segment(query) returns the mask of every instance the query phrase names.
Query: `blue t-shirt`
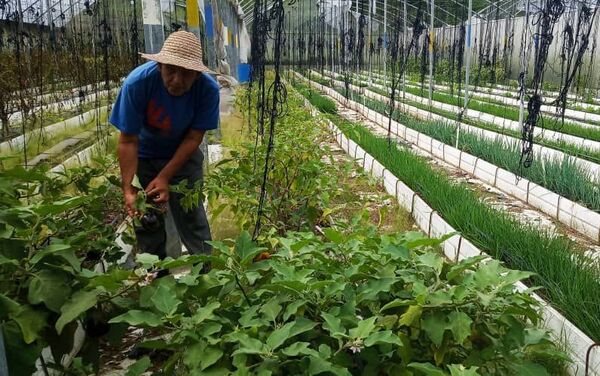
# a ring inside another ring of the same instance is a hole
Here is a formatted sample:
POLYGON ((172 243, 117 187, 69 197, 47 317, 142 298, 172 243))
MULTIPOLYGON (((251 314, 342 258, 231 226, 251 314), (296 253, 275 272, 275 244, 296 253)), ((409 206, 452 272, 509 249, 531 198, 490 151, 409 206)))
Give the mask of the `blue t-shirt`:
POLYGON ((196 81, 188 92, 178 97, 170 95, 167 91, 160 75, 156 62, 150 61, 139 66, 132 71, 126 79, 113 107, 109 122, 125 134, 138 135, 139 143, 138 152, 139 158, 163 158, 168 159, 172 157, 181 143, 189 129, 202 130, 209 130, 218 128, 219 110, 219 87, 216 81, 208 74, 200 73, 196 81))

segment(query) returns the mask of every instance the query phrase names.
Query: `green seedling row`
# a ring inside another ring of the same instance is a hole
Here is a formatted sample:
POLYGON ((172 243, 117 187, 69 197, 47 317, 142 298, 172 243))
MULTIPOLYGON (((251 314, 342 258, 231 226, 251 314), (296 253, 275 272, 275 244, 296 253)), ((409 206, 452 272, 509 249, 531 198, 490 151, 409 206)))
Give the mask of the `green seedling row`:
MULTIPOLYGON (((596 141, 600 141, 600 128, 588 128, 575 123, 563 122, 559 119, 552 118, 543 115, 541 125, 546 129, 587 139, 596 141)), ((486 101, 482 101, 478 99, 472 98, 468 103, 468 108, 470 109, 513 121, 519 121, 519 108, 499 102, 494 103, 490 100, 486 101)), ((459 95, 452 95, 436 89, 433 93, 432 98, 435 101, 450 105, 457 106, 462 108, 464 104, 464 98, 459 95)), ((409 86, 405 86, 405 91, 410 94, 424 98, 428 96, 428 90, 409 86)), ((389 93, 369 87, 369 90, 388 96, 389 93)))
POLYGON ((453 183, 449 178, 433 170, 426 160, 401 147, 391 146, 386 138, 375 136, 361 125, 347 121, 336 115, 327 116, 347 135, 381 163, 391 172, 416 192, 451 225, 477 246, 492 256, 505 262, 511 267, 536 273, 528 282, 544 287, 539 292, 569 319, 596 341, 600 339, 600 317, 596 314, 600 309, 600 273, 570 240, 562 237, 553 237, 533 226, 524 224, 506 213, 493 209, 481 201, 477 195, 465 185, 453 183))
MULTIPOLYGON (((567 102, 567 108, 584 112, 600 114, 600 109, 590 106, 585 106, 585 104, 592 105, 598 105, 597 101, 591 100, 591 97, 581 101, 585 103, 583 106, 567 102)), ((478 92, 492 94, 492 89, 502 89, 488 86, 475 85, 475 88, 478 92)), ((485 102, 495 103, 501 105, 505 105, 501 101, 497 101, 493 99, 481 97, 476 94, 473 97, 485 102)), ((384 82, 380 77, 384 77, 380 72, 379 77, 371 77, 373 81, 382 85, 384 82)), ((507 92, 504 95, 497 95, 508 98, 518 98, 518 95, 507 92)), ((446 80, 440 80, 436 78, 436 82, 448 86, 453 82, 446 80)), ((510 87, 511 87, 518 91, 519 87, 517 83, 511 83, 510 87)), ((415 85, 419 84, 418 80, 414 80, 410 79, 410 84, 415 85)), ((362 76, 364 79, 365 75, 363 72, 362 76)), ((454 82, 455 87, 459 86, 454 82)), ((443 91, 448 93, 448 89, 443 91)), ((596 124, 594 121, 590 123, 596 124)))
MULTIPOLYGON (((518 142, 507 144, 499 140, 493 140, 464 131, 460 136, 458 148, 464 151, 520 176, 574 201, 578 202, 592 210, 600 212, 600 182, 586 170, 568 158, 553 158, 541 157, 542 160, 528 168, 521 167, 520 160, 520 146, 518 142)), ((408 127, 449 145, 456 145, 456 126, 450 123, 437 121, 422 121, 398 111, 394 115, 395 120, 408 127)), ((361 96, 361 101, 369 108, 385 115, 388 106, 383 103, 361 96)))

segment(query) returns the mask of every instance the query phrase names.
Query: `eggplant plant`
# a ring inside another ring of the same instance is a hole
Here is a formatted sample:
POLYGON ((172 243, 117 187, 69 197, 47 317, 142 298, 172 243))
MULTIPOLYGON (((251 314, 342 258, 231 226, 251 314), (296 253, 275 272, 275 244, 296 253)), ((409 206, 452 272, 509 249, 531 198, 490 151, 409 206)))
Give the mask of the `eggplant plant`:
POLYGON ((117 188, 109 180, 117 182, 116 176, 109 174, 110 164, 72 169, 63 175, 50 174, 46 168, 24 169, 20 167, 0 171, 0 327, 3 335, 10 375, 30 375, 35 369, 35 363, 44 347, 49 347, 57 363, 72 350, 75 331, 80 323, 88 333, 84 346, 84 353, 93 354, 98 344, 98 338, 109 329, 105 316, 113 305, 112 298, 120 296, 127 286, 116 282, 130 278, 130 272, 113 266, 122 254, 115 242, 117 226, 122 218, 118 213, 121 205, 115 192, 117 188))
MULTIPOLYGON (((308 232, 293 232, 269 240, 276 250, 266 258, 257 257, 267 249, 253 242, 247 231, 231 242, 213 242, 213 256, 190 256, 177 260, 159 260, 152 255, 140 254, 137 260, 146 268, 164 268, 209 261, 214 268, 207 274, 199 274, 201 263, 193 267, 191 273, 179 278, 165 277, 139 288, 139 293, 128 303, 130 310, 109 321, 150 329, 158 336, 143 341, 140 345, 167 354, 167 360, 156 364, 164 374, 267 375, 297 374, 374 375, 534 375, 559 374, 568 357, 553 344, 547 331, 540 328, 539 304, 527 293, 515 292, 514 283, 529 278, 531 273, 506 269, 500 262, 480 256, 453 263, 446 261, 435 248, 445 239, 428 239, 419 233, 412 232, 377 236, 372 228, 362 227, 343 232, 327 228, 323 237, 308 232)), ((146 358, 140 361, 140 373, 157 361, 146 358)))

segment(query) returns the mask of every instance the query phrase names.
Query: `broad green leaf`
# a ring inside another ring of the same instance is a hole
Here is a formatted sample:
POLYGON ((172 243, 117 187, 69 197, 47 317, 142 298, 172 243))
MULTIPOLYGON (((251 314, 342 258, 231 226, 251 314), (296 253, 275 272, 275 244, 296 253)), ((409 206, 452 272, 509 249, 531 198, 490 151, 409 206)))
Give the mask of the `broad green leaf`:
POLYGON ((199 367, 203 358, 205 349, 206 349, 207 345, 206 343, 202 341, 186 347, 186 350, 183 355, 183 361, 185 365, 192 369, 199 367))
POLYGON ((367 319, 359 321, 357 327, 350 329, 349 333, 350 337, 355 338, 365 338, 369 336, 371 332, 375 329, 375 322, 378 317, 374 316, 367 319))
POLYGON ((428 336, 437 347, 441 346, 447 325, 445 315, 438 311, 428 315, 422 319, 421 326, 428 336))
POLYGON ((209 323, 204 323, 197 333, 201 335, 204 339, 212 335, 217 333, 222 329, 222 325, 218 323, 212 322, 207 322, 209 323))
POLYGON ((47 315, 45 312, 37 311, 29 306, 23 306, 11 317, 18 324, 22 332, 24 343, 30 344, 36 340, 39 334, 47 325, 46 321, 47 315))
POLYGON ((5 317, 11 314, 18 312, 21 306, 15 301, 11 299, 4 295, 5 294, 0 293, 0 318, 5 317))
POLYGON ((115 268, 106 273, 104 273, 91 277, 88 283, 88 288, 102 287, 110 291, 116 291, 123 286, 122 282, 128 279, 132 271, 115 268))
POLYGON ((213 311, 217 309, 222 305, 218 302, 213 302, 208 305, 204 307, 198 309, 194 315, 192 317, 195 324, 197 325, 201 323, 207 319, 213 316, 213 311))
POLYGON ((292 328, 290 332, 290 336, 295 336, 313 329, 317 324, 314 322, 304 317, 299 317, 294 321, 295 325, 292 328))
POLYGON ((453 232, 454 233, 449 233, 439 238, 428 238, 421 233, 415 232, 405 233, 407 240, 407 247, 410 249, 421 247, 434 247, 439 245, 448 239, 458 234, 459 233, 453 232))
POLYGON ((318 350, 318 351, 322 358, 323 358, 327 359, 331 357, 332 352, 331 347, 326 344, 320 344, 318 350))
POLYGON ((154 304, 151 299, 156 291, 157 287, 156 285, 150 284, 151 285, 141 286, 139 293, 139 306, 143 308, 150 308, 154 307, 154 304))
POLYGON ((329 361, 318 356, 310 356, 310 361, 308 371, 308 375, 317 375, 321 374, 325 372, 329 372, 335 375, 340 376, 351 376, 351 373, 347 369, 334 365, 329 361))
POLYGON ((72 268, 76 270, 80 270, 80 263, 74 253, 69 244, 52 244, 36 252, 30 260, 30 264, 34 265, 40 262, 44 258, 48 256, 53 256, 60 257, 67 261, 72 268))
POLYGON ((525 330, 524 343, 526 345, 533 345, 538 344, 545 339, 548 338, 548 333, 546 330, 537 328, 528 328, 525 330))
POLYGON ((399 321, 399 316, 397 315, 387 315, 383 316, 378 317, 378 324, 383 328, 391 330, 392 329, 396 327, 396 325, 399 321))
POLYGON ((443 261, 442 257, 437 254, 432 252, 428 252, 419 256, 418 259, 421 264, 431 268, 435 271, 437 275, 439 275, 442 269, 443 265, 443 261))
POLYGON ((79 290, 73 294, 69 300, 61 307, 61 315, 55 325, 56 331, 60 334, 65 325, 74 320, 89 309, 95 306, 97 302, 99 292, 96 290, 79 290))
POLYGON ((174 313, 181 301, 175 297, 175 293, 170 289, 163 284, 160 284, 157 288, 151 299, 155 307, 161 312, 168 315, 174 313))
POLYGON ((239 320, 238 320, 241 325, 246 328, 249 327, 258 326, 269 325, 269 321, 261 317, 258 317, 259 306, 253 306, 243 311, 239 320))
POLYGON ((534 363, 529 361, 526 361, 522 363, 513 364, 511 368, 512 368, 514 376, 548 376, 550 375, 546 369, 542 365, 534 363))
POLYGON ((250 235, 247 231, 243 231, 238 237, 236 241, 235 248, 235 252, 239 255, 240 259, 240 263, 243 265, 248 265, 253 261, 254 257, 264 250, 264 248, 260 248, 255 245, 250 235))
POLYGON ((332 242, 338 244, 340 244, 344 242, 344 235, 340 232, 332 228, 329 227, 322 230, 326 238, 332 242))
POLYGON ((436 367, 430 363, 418 363, 414 362, 409 364, 408 363, 408 368, 410 368, 418 371, 419 373, 420 374, 428 376, 447 376, 448 374, 444 371, 443 370, 436 367))
POLYGON ((267 284, 262 286, 263 289, 274 292, 280 292, 289 293, 295 295, 300 295, 301 293, 306 287, 304 283, 297 281, 285 281, 276 281, 271 284, 267 284))
POLYGON ((185 255, 181 256, 176 259, 167 258, 158 262, 156 267, 166 269, 178 268, 186 266, 191 266, 191 270, 195 270, 197 272, 193 274, 198 274, 202 268, 202 264, 214 262, 223 262, 218 257, 210 255, 202 254, 196 254, 192 255, 185 255))
POLYGON ((125 376, 140 376, 153 364, 148 356, 144 356, 144 357, 140 359, 133 364, 129 366, 125 374, 125 376))
POLYGON ((2 331, 6 355, 6 359, 8 363, 8 371, 7 375, 14 376, 30 376, 36 372, 36 368, 35 363, 42 351, 43 345, 39 343, 26 344, 23 340, 21 331, 17 324, 13 321, 1 323, 0 328, 2 331))
POLYGON ((211 366, 221 359, 223 355, 223 351, 221 349, 214 347, 207 347, 203 352, 201 359, 200 365, 200 369, 203 370, 211 366))
POLYGON ((437 290, 428 295, 428 302, 427 307, 436 307, 451 306, 455 305, 452 299, 452 292, 445 289, 443 290, 437 290))
POLYGON ((295 271, 293 267, 289 265, 279 262, 273 262, 272 267, 276 273, 275 278, 276 276, 277 280, 286 281, 294 280, 296 279, 295 275, 295 271))
POLYGON ((331 336, 335 338, 339 338, 341 336, 345 336, 346 332, 345 328, 342 325, 341 320, 337 317, 331 314, 323 312, 321 315, 325 320, 325 323, 321 326, 325 329, 330 332, 331 336))
POLYGON ((317 324, 305 318, 301 317, 296 320, 286 324, 275 330, 270 334, 266 341, 267 346, 273 351, 283 344, 286 340, 291 338, 302 333, 311 330, 317 324))
POLYGON ((378 344, 393 344, 399 346, 403 346, 403 345, 399 337, 390 330, 381 331, 372 333, 366 338, 364 342, 365 346, 369 347, 378 344))
POLYGON ((33 207, 35 212, 42 216, 51 215, 56 215, 61 213, 72 209, 92 199, 89 197, 73 197, 61 201, 57 201, 50 204, 40 204, 33 207))
POLYGON ((523 271, 513 270, 511 270, 506 273, 504 273, 502 277, 501 284, 503 286, 511 286, 515 283, 522 280, 529 278, 534 275, 535 275, 535 273, 523 271))
POLYGON ((271 298, 269 301, 260 308, 260 312, 264 314, 265 318, 267 318, 269 321, 274 322, 281 311, 282 309, 281 305, 279 303, 277 298, 271 298))
POLYGON ((386 310, 394 308, 401 307, 409 306, 415 303, 414 300, 398 299, 396 299, 384 305, 380 310, 380 312, 382 312, 386 310))
POLYGON ((118 323, 123 322, 133 326, 143 326, 156 327, 162 325, 163 323, 162 319, 154 313, 149 311, 132 310, 115 317, 110 320, 109 323, 118 323))
POLYGON ((149 269, 157 263, 159 262, 159 256, 148 253, 141 253, 136 255, 136 262, 142 265, 143 268, 148 269, 149 269))
POLYGON ((408 260, 409 258, 409 249, 403 246, 390 244, 380 249, 380 252, 386 254, 390 255, 393 260, 408 260))
POLYGON ((151 349, 167 349, 169 348, 169 344, 164 340, 160 339, 157 339, 153 340, 147 340, 137 344, 140 348, 151 349))
POLYGON ((239 346, 237 350, 232 353, 232 357, 238 354, 260 354, 265 352, 264 346, 262 342, 254 338, 249 337, 247 334, 241 333, 234 333, 228 337, 230 341, 238 342, 239 346))
POLYGON ((451 267, 446 276, 447 280, 451 281, 460 275, 466 270, 471 268, 485 259, 489 256, 475 256, 462 260, 456 264, 451 267))
POLYGON ((319 354, 316 350, 309 348, 310 343, 306 342, 297 342, 281 350, 284 355, 291 357, 303 355, 308 355, 319 356, 319 354))
MULTIPOLYGON (((0 239, 7 239, 11 237, 14 232, 14 227, 6 223, 0 223, 0 239)), ((4 258, 0 254, 0 266, 3 262, 2 259, 4 258)))
POLYGON ((483 264, 474 272, 473 277, 476 284, 479 289, 484 290, 487 286, 495 285, 501 283, 503 278, 502 273, 502 268, 498 260, 491 260, 483 264))
POLYGON ((477 371, 478 367, 474 366, 468 368, 464 367, 466 366, 453 364, 454 365, 449 365, 448 368, 450 371, 451 376, 480 376, 480 375, 477 371))
POLYGON ((392 286, 396 282, 397 278, 381 278, 377 279, 373 279, 371 280, 359 290, 359 293, 357 297, 357 302, 362 302, 366 300, 377 300, 378 293, 385 292, 389 292, 392 286))
POLYGON ((468 315, 463 312, 459 312, 453 311, 448 316, 448 324, 447 328, 451 331, 455 340, 458 344, 462 344, 471 334, 471 329, 472 319, 468 315))
POLYGON ((287 321, 291 316, 296 315, 297 312, 300 307, 304 306, 307 302, 306 300, 300 299, 294 301, 287 306, 284 313, 283 318, 284 321, 287 321))
POLYGON ((42 269, 31 278, 28 291, 28 301, 32 304, 39 304, 43 302, 49 309, 57 313, 60 313, 61 308, 71 294, 71 289, 67 275, 61 271, 49 269, 42 269))
POLYGON ((411 305, 404 314, 402 314, 399 320, 399 324, 401 325, 408 326, 412 326, 414 322, 420 320, 423 309, 421 306, 417 305, 411 305))
POLYGON ((19 263, 16 259, 10 259, 5 257, 4 255, 0 254, 0 266, 8 264, 11 264, 16 266, 20 264, 19 263))
POLYGON ((290 337, 291 337, 290 333, 291 329, 295 324, 295 322, 291 322, 282 326, 275 330, 267 337, 266 342, 267 346, 272 350, 276 350, 280 346, 290 337))

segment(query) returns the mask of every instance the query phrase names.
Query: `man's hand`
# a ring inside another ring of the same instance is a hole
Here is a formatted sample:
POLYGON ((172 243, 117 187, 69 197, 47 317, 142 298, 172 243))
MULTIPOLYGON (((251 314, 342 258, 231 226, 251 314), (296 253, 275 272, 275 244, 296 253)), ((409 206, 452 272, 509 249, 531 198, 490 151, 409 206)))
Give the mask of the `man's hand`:
POLYGON ((125 204, 125 209, 128 215, 133 218, 138 217, 139 213, 136 208, 136 204, 137 192, 136 190, 132 188, 133 189, 128 189, 123 191, 125 204))
POLYGON ((152 199, 155 203, 160 204, 168 202, 169 198, 169 183, 168 179, 164 178, 159 174, 156 178, 149 183, 145 190, 148 197, 152 199))

